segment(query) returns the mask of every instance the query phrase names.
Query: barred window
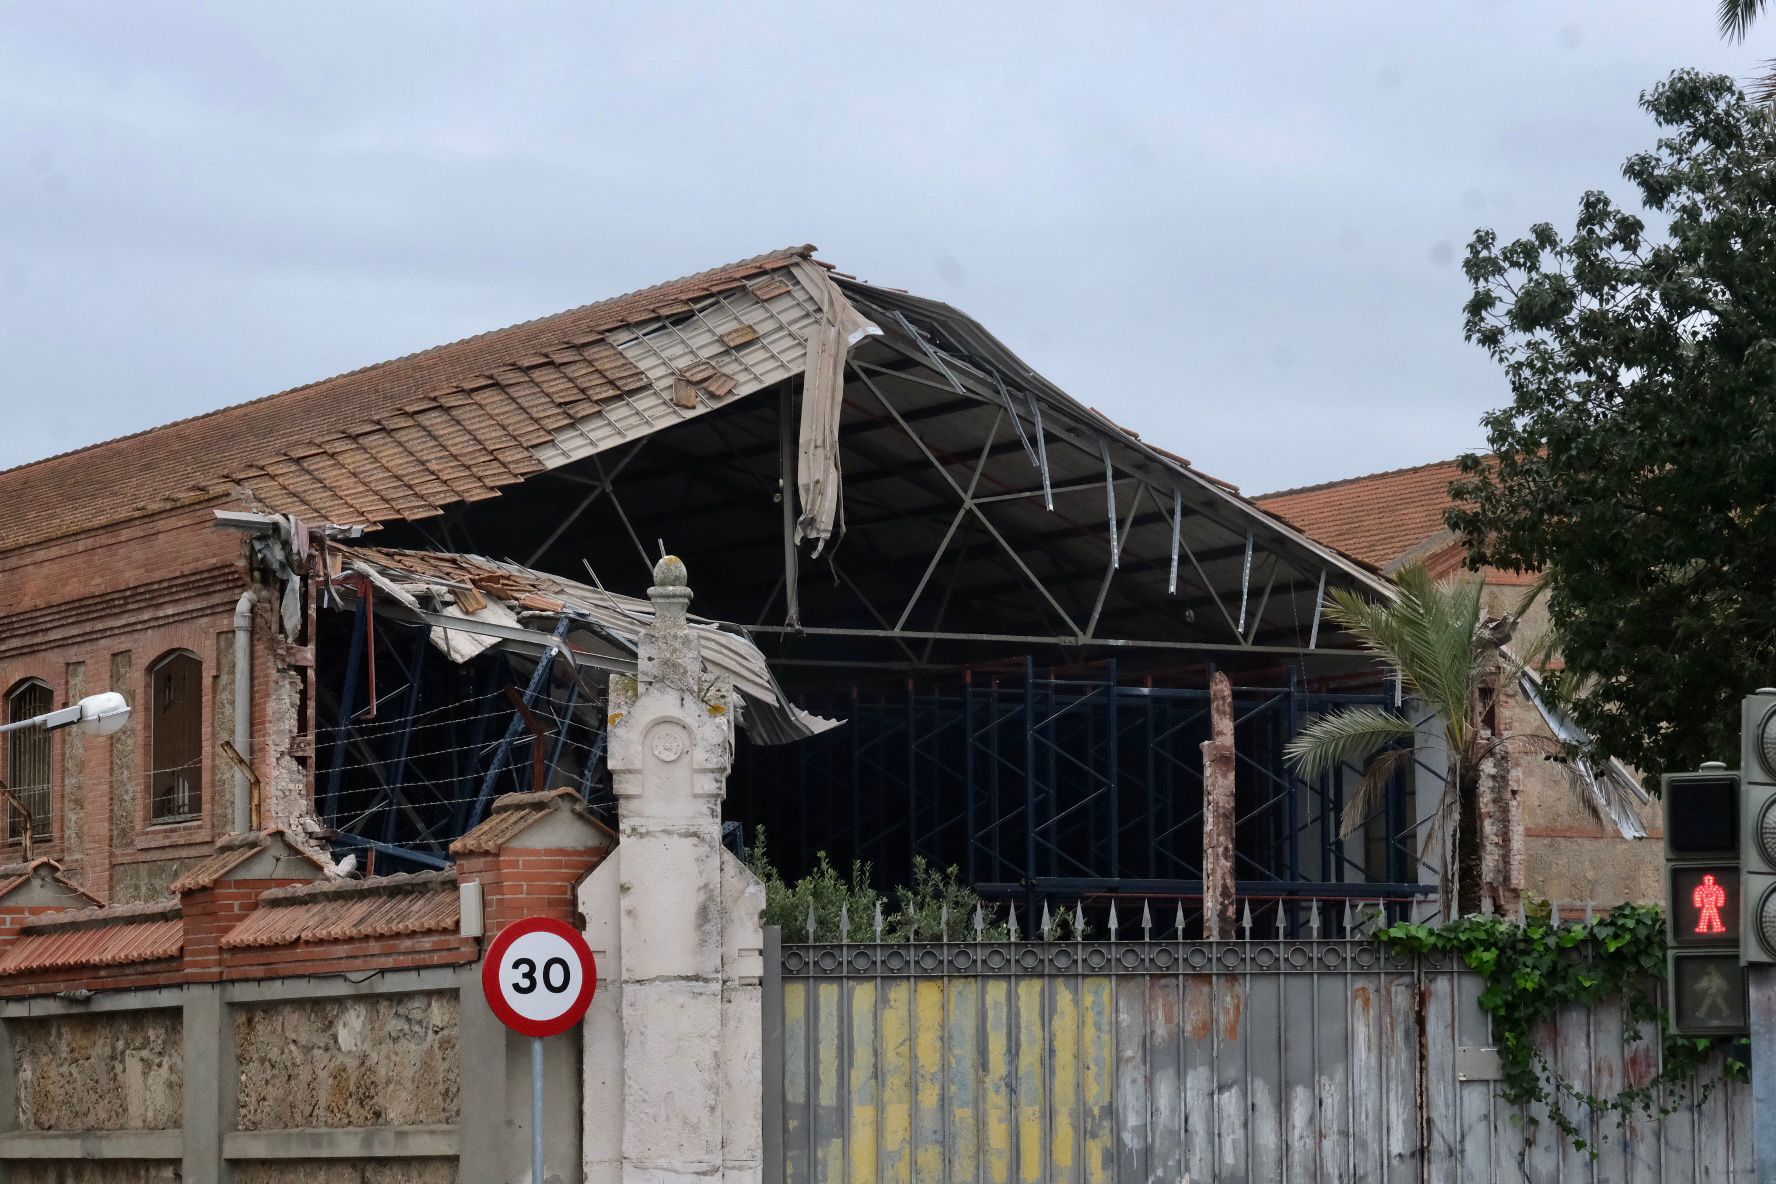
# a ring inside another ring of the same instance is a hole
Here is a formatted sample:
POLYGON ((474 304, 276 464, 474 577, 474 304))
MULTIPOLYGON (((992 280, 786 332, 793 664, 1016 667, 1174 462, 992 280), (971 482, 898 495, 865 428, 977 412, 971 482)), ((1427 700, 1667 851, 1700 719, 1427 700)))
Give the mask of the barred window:
MULTIPOLYGON (((8 804, 5 838, 15 842, 23 837, 25 823, 19 805, 30 813, 32 839, 48 840, 52 833, 51 778, 51 737, 46 729, 33 728, 7 734, 7 786, 15 796, 16 804, 8 804)), ((7 722, 18 722, 52 711, 52 692, 41 680, 30 679, 14 687, 7 695, 7 722)))
POLYGON ((149 669, 149 750, 151 823, 184 822, 200 816, 202 808, 202 662, 188 651, 176 651, 157 660, 149 669))

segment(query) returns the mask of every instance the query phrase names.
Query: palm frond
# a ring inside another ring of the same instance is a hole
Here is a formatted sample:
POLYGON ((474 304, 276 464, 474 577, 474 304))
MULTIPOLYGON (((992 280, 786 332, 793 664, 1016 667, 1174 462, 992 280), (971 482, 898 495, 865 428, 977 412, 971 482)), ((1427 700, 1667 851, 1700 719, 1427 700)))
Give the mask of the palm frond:
POLYGON ((1445 719, 1453 746, 1465 745, 1471 708, 1483 671, 1476 659, 1475 639, 1483 604, 1484 582, 1438 583, 1419 565, 1410 565, 1394 575, 1399 594, 1393 603, 1372 602, 1346 589, 1333 591, 1326 612, 1381 661, 1395 671, 1410 690, 1445 719))
POLYGON ((1354 792, 1346 803, 1340 819, 1340 837, 1346 837, 1363 825, 1368 818, 1379 810, 1388 784, 1397 769, 1417 755, 1415 749, 1405 748, 1380 752, 1370 760, 1354 792))
POLYGON ((1765 0, 1720 0, 1718 11, 1718 22, 1721 36, 1736 41, 1743 41, 1751 25, 1761 14, 1765 6, 1765 0))
POLYGON ((1768 59, 1761 63, 1759 74, 1748 82, 1748 92, 1753 101, 1767 107, 1776 105, 1776 59, 1768 59))
POLYGON ((1392 711, 1374 707, 1350 707, 1315 719, 1284 746, 1284 758, 1306 776, 1316 776, 1347 762, 1360 763, 1389 744, 1414 735, 1414 728, 1410 721, 1392 711))

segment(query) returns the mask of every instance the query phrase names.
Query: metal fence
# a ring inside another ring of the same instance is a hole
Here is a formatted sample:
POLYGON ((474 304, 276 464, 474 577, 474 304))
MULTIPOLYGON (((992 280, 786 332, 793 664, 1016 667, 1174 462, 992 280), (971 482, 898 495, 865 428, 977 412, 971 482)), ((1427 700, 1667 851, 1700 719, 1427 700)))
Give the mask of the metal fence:
MULTIPOLYGON (((1398 955, 1360 937, 1325 940, 966 942, 781 945, 768 930, 766 1013, 766 1179, 795 1184, 871 1184, 875 1182, 1256 1181, 1570 1182, 1751 1180, 1750 1088, 1739 1084, 1666 1096, 1671 1114, 1595 1118, 1576 1104, 1591 1148, 1576 1148, 1539 1112, 1502 1103, 1477 976, 1454 965, 1398 955)), ((1542 1039, 1577 1088, 1605 1097, 1657 1075, 1659 1041, 1650 1029, 1631 1042, 1619 1005, 1564 1013, 1542 1039)))

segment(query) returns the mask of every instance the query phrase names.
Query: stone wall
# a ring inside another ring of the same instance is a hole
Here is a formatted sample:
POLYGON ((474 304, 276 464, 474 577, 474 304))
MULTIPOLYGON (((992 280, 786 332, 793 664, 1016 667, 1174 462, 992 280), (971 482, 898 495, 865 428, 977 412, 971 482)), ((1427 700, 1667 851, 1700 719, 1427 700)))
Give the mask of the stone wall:
POLYGON ((455 1124, 460 1116, 457 995, 435 993, 325 999, 236 1008, 233 1026, 240 1072, 238 1130, 455 1124))
POLYGON ((112 904, 137 903, 164 899, 170 894, 171 886, 186 871, 203 861, 201 857, 182 858, 122 863, 115 865, 112 871, 112 904))
POLYGON ((169 1009, 109 1014, 57 1016, 17 1022, 11 1026, 18 1097, 17 1129, 43 1131, 171 1130, 180 1127, 184 1070, 180 1013, 169 1009))

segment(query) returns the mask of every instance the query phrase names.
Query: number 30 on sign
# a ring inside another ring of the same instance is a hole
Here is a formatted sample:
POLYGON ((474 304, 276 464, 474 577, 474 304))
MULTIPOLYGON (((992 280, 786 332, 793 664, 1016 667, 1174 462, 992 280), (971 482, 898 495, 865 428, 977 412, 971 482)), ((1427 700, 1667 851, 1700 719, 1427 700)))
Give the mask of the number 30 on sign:
POLYGON ((500 932, 487 950, 482 972, 484 992, 492 1011, 507 1027, 530 1037, 548 1037, 568 1030, 583 1017, 595 993, 597 976, 595 958, 580 933, 565 923, 551 918, 531 917, 515 921, 500 932))

